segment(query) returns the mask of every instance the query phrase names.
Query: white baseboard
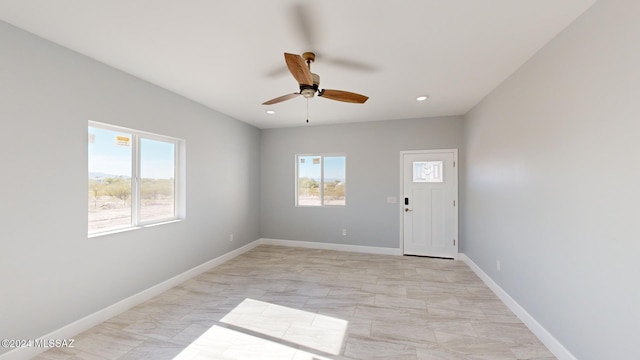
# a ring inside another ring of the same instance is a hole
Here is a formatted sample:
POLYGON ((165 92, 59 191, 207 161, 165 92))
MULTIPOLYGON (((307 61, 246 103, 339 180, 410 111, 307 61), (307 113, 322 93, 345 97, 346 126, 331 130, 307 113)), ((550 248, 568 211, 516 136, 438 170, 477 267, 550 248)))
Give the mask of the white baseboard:
MULTIPOLYGON (((188 280, 256 247, 262 242, 260 240, 256 240, 248 244, 193 268, 165 281, 122 300, 116 303, 65 326, 41 337, 40 339, 71 339, 75 336, 103 322, 176 286, 188 280)), ((0 355, 0 360, 24 360, 29 359, 47 350, 47 348, 25 347, 18 348, 0 355)))
POLYGON ((402 255, 402 251, 398 248, 389 248, 365 246, 352 245, 329 243, 310 242, 304 241, 288 240, 272 239, 262 238, 258 240, 261 243, 259 244, 306 248, 352 252, 386 255, 402 255))
POLYGON ((568 350, 550 333, 539 323, 503 289, 488 275, 468 257, 464 254, 460 254, 460 257, 483 281, 500 299, 538 338, 559 360, 577 360, 577 358, 568 350))

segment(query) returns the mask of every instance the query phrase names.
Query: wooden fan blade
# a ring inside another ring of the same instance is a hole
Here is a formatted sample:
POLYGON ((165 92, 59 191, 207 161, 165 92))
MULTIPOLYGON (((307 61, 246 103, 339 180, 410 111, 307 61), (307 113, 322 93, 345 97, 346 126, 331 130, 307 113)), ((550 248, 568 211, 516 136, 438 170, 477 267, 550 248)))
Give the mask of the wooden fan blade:
POLYGON ((340 90, 336 90, 324 89, 317 95, 319 96, 334 100, 345 102, 354 103, 365 103, 368 99, 368 97, 360 94, 340 90))
POLYGON ((304 60, 300 55, 295 54, 285 53, 285 60, 290 72, 300 85, 304 85, 313 86, 313 79, 311 73, 304 60))
POLYGON ((291 99, 296 97, 300 95, 299 93, 291 93, 293 94, 289 94, 278 97, 267 101, 261 104, 264 105, 269 105, 277 103, 291 99))

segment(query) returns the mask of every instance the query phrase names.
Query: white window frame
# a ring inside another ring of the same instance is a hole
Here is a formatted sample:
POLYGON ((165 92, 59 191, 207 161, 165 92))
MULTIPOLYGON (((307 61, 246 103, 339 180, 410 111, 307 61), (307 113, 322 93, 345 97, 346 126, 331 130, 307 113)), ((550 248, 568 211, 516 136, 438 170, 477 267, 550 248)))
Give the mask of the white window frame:
POLYGON ((324 204, 324 157, 344 157, 345 165, 345 182, 346 184, 347 172, 347 155, 344 153, 305 153, 303 154, 296 154, 294 158, 295 164, 295 184, 294 188, 295 194, 295 206, 298 207, 310 208, 327 207, 345 207, 347 204, 347 189, 345 184, 345 203, 342 205, 324 204), (321 171, 320 178, 320 188, 319 192, 320 198, 320 205, 303 205, 299 204, 298 186, 299 184, 299 161, 300 157, 309 157, 307 156, 320 157, 320 167, 321 171))
POLYGON ((131 143, 132 149, 131 168, 131 225, 115 228, 88 232, 88 237, 93 237, 151 226, 178 221, 185 218, 185 213, 184 194, 185 190, 183 186, 185 173, 182 163, 185 141, 182 139, 143 131, 89 120, 87 127, 91 127, 120 132, 124 132, 132 136, 131 143), (142 138, 152 140, 166 142, 174 144, 174 216, 165 218, 145 221, 141 221, 140 217, 141 207, 140 190, 141 154, 140 150, 142 138))

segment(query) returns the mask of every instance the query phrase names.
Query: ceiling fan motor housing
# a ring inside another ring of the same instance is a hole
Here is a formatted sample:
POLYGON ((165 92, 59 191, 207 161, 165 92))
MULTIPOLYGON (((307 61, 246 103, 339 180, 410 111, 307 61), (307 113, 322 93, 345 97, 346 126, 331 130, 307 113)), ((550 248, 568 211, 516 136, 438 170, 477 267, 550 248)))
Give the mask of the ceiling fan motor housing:
POLYGON ((300 85, 300 94, 304 96, 302 97, 308 98, 312 98, 318 90, 320 81, 320 78, 318 74, 312 73, 313 81, 313 85, 300 85))

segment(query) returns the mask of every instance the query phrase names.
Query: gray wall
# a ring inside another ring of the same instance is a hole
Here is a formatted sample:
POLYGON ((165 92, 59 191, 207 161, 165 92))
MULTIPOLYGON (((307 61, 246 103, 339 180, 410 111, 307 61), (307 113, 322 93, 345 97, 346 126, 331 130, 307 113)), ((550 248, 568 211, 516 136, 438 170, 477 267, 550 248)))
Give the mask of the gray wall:
POLYGON ((640 359, 638 341, 640 314, 640 238, 638 230, 640 195, 640 163, 636 157, 640 152, 640 40, 640 2, 633 0, 600 0, 589 10, 470 112, 466 117, 466 199, 463 203, 466 219, 462 224, 463 235, 462 250, 579 359, 640 359), (502 271, 496 272, 496 260, 502 260, 502 271))
POLYGON ((41 336, 189 269, 259 238, 259 170, 260 130, 211 110, 128 75, 0 22, 0 118, 2 122, 0 194, 0 273, 3 277, 0 298, 0 338, 26 339, 41 336), (186 139, 187 184, 186 219, 181 222, 94 238, 87 239, 87 120, 94 120, 186 139), (229 243, 229 233, 235 233, 235 242, 229 243))
POLYGON ((399 204, 387 203, 387 196, 396 196, 400 202, 400 151, 462 147, 462 117, 446 117, 425 119, 360 123, 325 126, 307 126, 292 128, 262 130, 261 192, 261 237, 269 238, 392 248, 399 248, 399 204), (344 153, 347 157, 346 181, 347 185, 347 205, 343 207, 295 207, 295 155, 308 153, 344 153), (347 228, 347 236, 342 235, 342 228, 347 228))

